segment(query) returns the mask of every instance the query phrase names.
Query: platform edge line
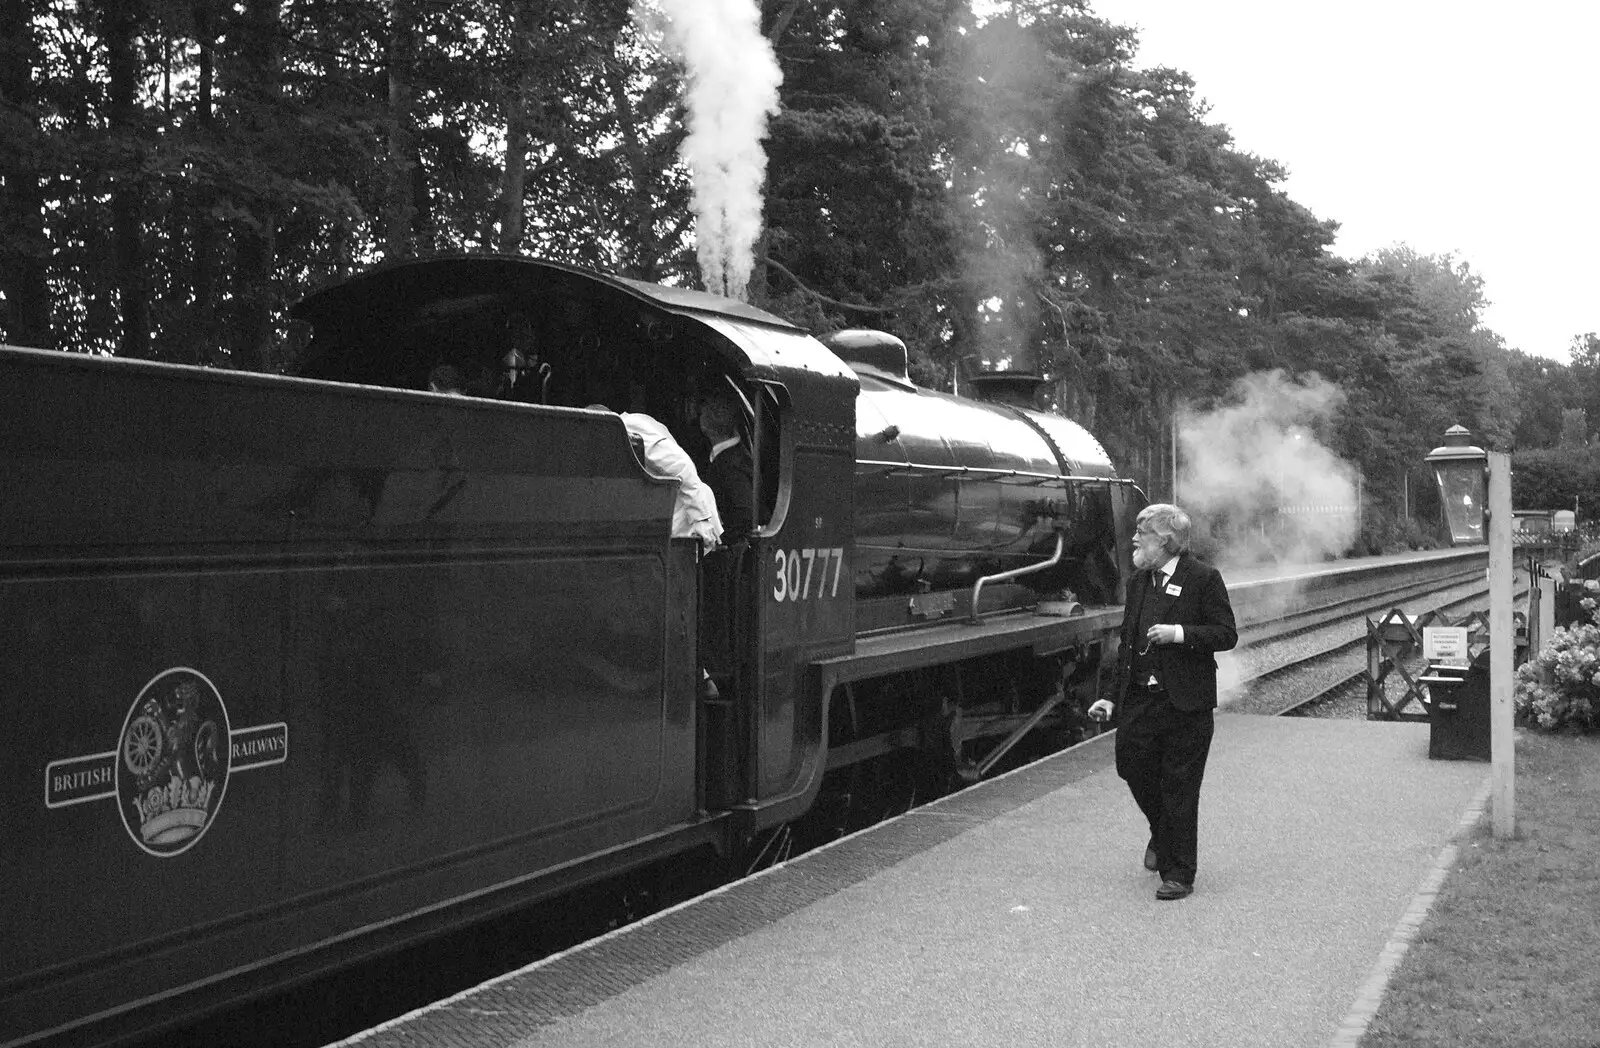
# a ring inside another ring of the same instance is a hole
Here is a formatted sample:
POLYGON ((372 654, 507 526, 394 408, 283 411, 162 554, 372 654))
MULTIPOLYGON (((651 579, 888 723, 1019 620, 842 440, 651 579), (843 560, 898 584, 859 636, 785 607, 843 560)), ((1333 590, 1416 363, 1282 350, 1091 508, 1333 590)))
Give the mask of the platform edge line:
POLYGON ((1452 832, 1450 841, 1440 852, 1400 919, 1369 975, 1329 1044, 1329 1048, 1357 1048, 1381 1004, 1389 983, 1419 931, 1459 853, 1458 841, 1472 830, 1484 816, 1492 790, 1493 780, 1487 775, 1452 832))

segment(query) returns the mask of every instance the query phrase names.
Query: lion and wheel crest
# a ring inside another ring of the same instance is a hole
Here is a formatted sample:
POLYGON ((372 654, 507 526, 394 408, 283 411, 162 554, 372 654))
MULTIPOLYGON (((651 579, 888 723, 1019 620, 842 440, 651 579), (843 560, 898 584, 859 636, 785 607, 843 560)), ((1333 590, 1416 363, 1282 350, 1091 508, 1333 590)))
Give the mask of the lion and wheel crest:
POLYGON ((144 850, 163 857, 178 854, 194 844, 205 831, 220 806, 229 773, 229 727, 226 711, 216 687, 202 674, 185 666, 163 671, 142 690, 130 709, 116 753, 117 797, 127 831, 144 850))

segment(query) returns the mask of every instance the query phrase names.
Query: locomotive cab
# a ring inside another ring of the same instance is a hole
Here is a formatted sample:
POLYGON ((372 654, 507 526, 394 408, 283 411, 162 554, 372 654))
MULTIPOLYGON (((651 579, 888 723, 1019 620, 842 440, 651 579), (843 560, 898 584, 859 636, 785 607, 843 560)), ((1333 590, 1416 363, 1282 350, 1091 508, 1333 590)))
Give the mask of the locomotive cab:
POLYGON ((716 393, 730 396, 741 408, 740 435, 756 456, 754 501, 757 529, 773 521, 782 474, 779 429, 788 398, 783 383, 744 356, 733 341, 697 322, 696 307, 735 312, 737 318, 794 330, 778 318, 713 296, 591 274, 575 268, 517 258, 482 255, 423 260, 382 267, 303 300, 292 315, 314 329, 298 372, 305 377, 540 406, 642 413, 661 421, 696 462, 704 464, 708 448, 696 421, 700 403, 716 393))

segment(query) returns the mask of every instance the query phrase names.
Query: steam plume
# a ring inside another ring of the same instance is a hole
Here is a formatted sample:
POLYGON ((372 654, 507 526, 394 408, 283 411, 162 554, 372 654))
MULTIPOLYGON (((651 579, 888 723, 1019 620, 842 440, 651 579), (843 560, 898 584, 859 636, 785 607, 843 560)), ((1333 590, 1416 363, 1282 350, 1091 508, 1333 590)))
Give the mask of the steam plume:
POLYGON ((1223 566, 1244 566, 1268 560, 1313 564, 1346 551, 1357 529, 1356 468, 1336 456, 1314 438, 1312 428, 1330 418, 1345 396, 1339 388, 1314 375, 1304 383, 1292 381, 1278 371, 1248 375, 1234 385, 1229 404, 1209 413, 1179 412, 1178 425, 1184 463, 1180 481, 1182 504, 1207 526, 1222 550, 1216 557, 1223 566))
POLYGON ((692 176, 691 206, 696 218, 697 255, 704 284, 713 292, 743 300, 753 263, 753 246, 760 233, 766 158, 762 144, 769 116, 776 114, 781 73, 769 42, 760 32, 760 12, 757 0, 634 0, 633 19, 647 34, 659 32, 666 51, 684 62, 690 130, 680 153, 692 176))

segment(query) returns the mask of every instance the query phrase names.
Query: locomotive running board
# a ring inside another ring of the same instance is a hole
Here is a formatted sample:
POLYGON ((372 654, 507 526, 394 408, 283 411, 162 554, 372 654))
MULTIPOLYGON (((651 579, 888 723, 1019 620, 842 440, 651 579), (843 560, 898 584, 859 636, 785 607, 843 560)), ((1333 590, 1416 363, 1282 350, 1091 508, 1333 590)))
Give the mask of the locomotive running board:
POLYGON ((820 673, 824 701, 836 685, 927 667, 947 664, 1002 651, 1030 648, 1040 656, 1070 648, 1084 639, 1099 637, 1120 625, 1123 610, 1119 605, 1087 608, 1084 614, 1064 617, 1028 612, 990 615, 977 623, 966 621, 944 622, 857 639, 854 653, 820 660, 813 664, 820 673))

